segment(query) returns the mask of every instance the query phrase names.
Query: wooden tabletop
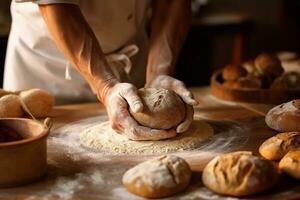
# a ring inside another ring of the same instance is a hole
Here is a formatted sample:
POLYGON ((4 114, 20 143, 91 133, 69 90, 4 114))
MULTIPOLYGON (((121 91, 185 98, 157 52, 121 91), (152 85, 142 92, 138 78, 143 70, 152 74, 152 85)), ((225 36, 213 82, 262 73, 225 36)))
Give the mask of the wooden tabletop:
MULTIPOLYGON (((128 193, 122 186, 121 181, 122 174, 129 168, 142 161, 152 156, 112 155, 102 155, 101 153, 79 150, 67 144, 71 144, 68 137, 68 133, 63 131, 71 127, 76 127, 82 120, 99 116, 106 117, 105 107, 97 103, 91 103, 89 104, 83 104, 59 106, 55 107, 51 115, 53 122, 53 126, 48 141, 48 171, 47 176, 37 182, 16 188, 0 189, 0 199, 26 199, 30 200, 39 199, 116 199, 144 199, 128 193), (65 134, 63 141, 60 134, 65 134)), ((241 150, 250 150, 256 153, 259 145, 267 138, 275 134, 275 132, 268 128, 264 122, 264 115, 273 105, 240 104, 224 102, 216 99, 210 95, 209 88, 206 87, 202 88, 192 88, 195 98, 199 101, 199 105, 195 107, 195 116, 204 120, 212 125, 215 132, 214 136, 203 143, 196 151, 181 152, 177 155, 184 157, 189 163, 193 169, 194 173, 191 185, 185 192, 166 199, 180 199, 184 200, 197 199, 221 199, 224 198, 211 192, 203 186, 200 180, 200 174, 202 169, 209 160, 218 154, 230 151, 241 150)), ((281 184, 268 192, 249 199, 293 199, 300 198, 300 183, 285 177, 281 184)), ((72 132, 79 132, 79 128, 72 128, 72 132)))

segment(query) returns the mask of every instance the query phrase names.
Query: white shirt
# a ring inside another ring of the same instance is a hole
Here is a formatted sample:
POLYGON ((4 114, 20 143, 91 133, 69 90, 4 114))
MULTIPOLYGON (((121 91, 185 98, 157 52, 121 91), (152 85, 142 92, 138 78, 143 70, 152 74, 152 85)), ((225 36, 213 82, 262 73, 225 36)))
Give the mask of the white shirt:
MULTIPOLYGON (((9 38, 5 65, 4 84, 4 89, 11 90, 21 90, 35 87, 45 89, 53 93, 60 101, 64 102, 90 100, 95 98, 86 82, 74 68, 69 72, 73 80, 65 80, 65 70, 70 64, 57 48, 49 33, 46 25, 39 11, 37 4, 66 3, 75 4, 79 6, 85 18, 95 34, 105 54, 113 53, 129 44, 136 44, 140 51, 132 58, 133 68, 129 74, 135 83, 140 87, 143 83, 145 79, 145 74, 146 60, 148 48, 145 27, 146 15, 149 4, 149 0, 39 0, 32 2, 28 2, 20 0, 11 3, 12 23, 11 30, 9 38)), ((111 63, 111 67, 123 65, 114 61, 111 63)))

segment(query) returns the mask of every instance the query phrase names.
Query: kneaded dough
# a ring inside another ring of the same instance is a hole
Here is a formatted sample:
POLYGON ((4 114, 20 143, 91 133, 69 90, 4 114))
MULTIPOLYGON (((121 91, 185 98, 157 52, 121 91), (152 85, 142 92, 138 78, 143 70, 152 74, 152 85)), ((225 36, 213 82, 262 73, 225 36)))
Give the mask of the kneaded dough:
POLYGON ((287 153, 291 150, 294 150, 299 149, 300 151, 300 132, 287 132, 283 133, 280 133, 268 139, 264 142, 262 144, 259 149, 260 154, 265 158, 269 160, 280 160, 287 153))
POLYGON ((203 171, 202 178, 204 185, 213 191, 224 195, 239 196, 244 196, 254 194, 265 190, 275 185, 277 181, 279 176, 276 168, 271 162, 263 159, 259 157, 252 155, 252 152, 246 151, 240 151, 221 155, 216 157, 207 164, 203 171))
POLYGON ((188 185, 190 181, 191 175, 191 170, 189 166, 185 160, 179 157, 173 155, 165 156, 165 155, 160 157, 143 162, 130 169, 123 175, 122 182, 128 191, 140 196, 150 198, 157 198, 166 197, 177 193, 185 189, 188 185))
POLYGON ((185 104, 178 95, 173 92, 169 90, 162 89, 148 88, 142 88, 138 90, 138 94, 143 102, 144 107, 141 112, 135 113, 130 110, 131 115, 133 116, 138 123, 144 126, 157 129, 169 129, 175 127, 184 120, 185 116, 185 104))
POLYGON ((128 139, 127 137, 117 133, 112 129, 108 121, 104 122, 89 128, 80 133, 80 143, 85 147, 102 152, 108 154, 128 154, 149 155, 167 153, 175 152, 194 149, 198 147, 199 143, 213 135, 213 129, 210 125, 203 121, 198 120, 194 120, 189 128, 186 132, 179 134, 176 137, 169 139, 157 141, 133 141, 128 139))
POLYGON ((300 180, 300 150, 294 150, 296 151, 291 151, 286 154, 281 160, 279 164, 279 168, 284 172, 292 177, 293 177, 300 180))

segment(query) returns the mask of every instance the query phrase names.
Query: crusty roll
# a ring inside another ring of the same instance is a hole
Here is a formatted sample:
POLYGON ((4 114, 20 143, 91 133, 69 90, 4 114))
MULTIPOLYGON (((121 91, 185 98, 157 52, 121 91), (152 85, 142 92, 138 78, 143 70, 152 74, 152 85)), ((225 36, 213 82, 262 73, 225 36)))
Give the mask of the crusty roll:
POLYGON ((289 72, 285 73, 279 77, 275 79, 271 86, 271 89, 275 89, 279 90, 286 89, 300 89, 300 73, 296 72, 289 72))
POLYGON ((184 159, 173 155, 168 156, 163 156, 141 163, 134 167, 128 170, 123 176, 122 182, 128 191, 140 196, 148 198, 158 198, 167 197, 177 193, 185 189, 189 184, 191 176, 191 170, 189 166, 184 159))
POLYGON ((255 66, 258 72, 264 75, 271 76, 269 77, 275 78, 280 76, 284 71, 283 66, 282 68, 281 61, 276 56, 269 54, 263 53, 259 55, 258 55, 254 61, 255 66))
POLYGON ((235 152, 221 155, 216 157, 207 164, 203 171, 202 178, 204 185, 213 191, 217 193, 225 195, 238 196, 244 196, 254 194, 265 190, 275 185, 278 179, 278 172, 275 166, 269 161, 263 159, 259 157, 255 156, 250 152, 235 152))
POLYGON ((287 132, 283 133, 280 133, 268 139, 264 142, 262 144, 259 149, 260 154, 265 158, 269 160, 280 160, 286 154, 291 150, 300 149, 300 132, 287 132))
POLYGON ((229 64, 224 67, 222 72, 222 76, 225 81, 234 81, 240 78, 241 77, 243 77, 247 75, 247 71, 243 68, 240 66, 233 65, 229 64))
POLYGON ((281 160, 279 164, 279 166, 280 170, 281 170, 287 174, 292 177, 300 180, 300 150, 294 150, 296 151, 291 151, 286 154, 281 160))
POLYGON ((300 99, 298 99, 285 103, 284 103, 273 108, 268 112, 265 118, 266 124, 271 128, 277 131, 282 132, 300 131, 300 99))

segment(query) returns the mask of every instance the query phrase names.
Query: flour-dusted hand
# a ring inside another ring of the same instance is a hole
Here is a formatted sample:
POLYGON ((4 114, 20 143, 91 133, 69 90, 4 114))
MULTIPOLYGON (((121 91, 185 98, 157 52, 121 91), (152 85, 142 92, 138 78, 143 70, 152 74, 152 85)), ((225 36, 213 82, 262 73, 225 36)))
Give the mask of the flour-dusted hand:
POLYGON ((146 87, 161 88, 162 88, 174 91, 176 93, 183 99, 183 101, 190 105, 197 105, 197 101, 194 98, 192 93, 188 90, 183 82, 174 78, 170 76, 164 75, 159 75, 156 77, 150 82, 146 84, 146 87))
POLYGON ((181 133, 186 131, 189 127, 191 123, 193 120, 193 113, 194 115, 193 105, 197 105, 198 103, 194 98, 192 93, 188 90, 183 82, 172 77, 165 75, 159 75, 150 82, 146 84, 146 87, 161 88, 167 89, 173 91, 179 95, 186 104, 186 115, 185 119, 182 123, 177 126, 176 131, 177 133, 181 133))
POLYGON ((163 130, 153 129, 139 125, 131 116, 128 110, 128 105, 133 112, 139 112, 143 110, 143 105, 141 100, 137 93, 136 87, 131 84, 127 83, 118 83, 113 86, 107 90, 105 94, 100 95, 102 98, 102 102, 105 104, 108 114, 112 128, 117 132, 121 134, 125 134, 129 139, 134 140, 158 140, 170 138, 175 136, 176 134, 175 130, 163 130))

